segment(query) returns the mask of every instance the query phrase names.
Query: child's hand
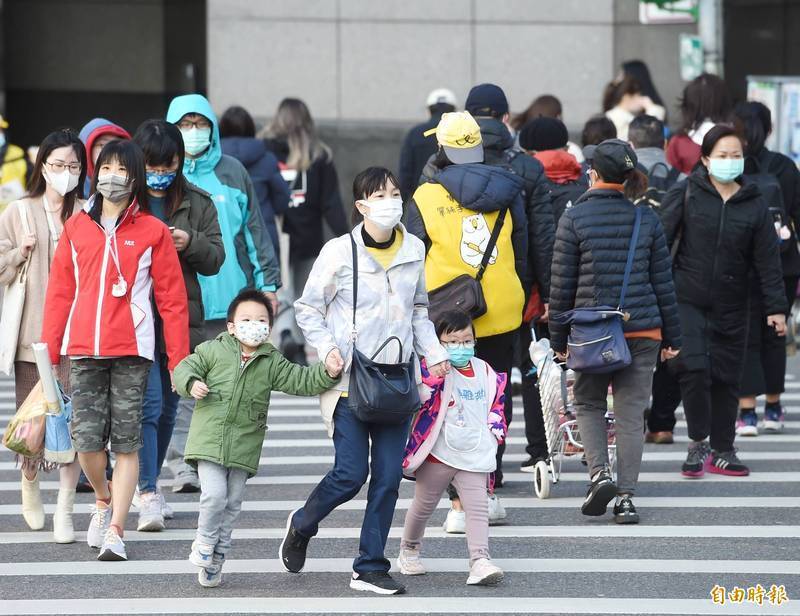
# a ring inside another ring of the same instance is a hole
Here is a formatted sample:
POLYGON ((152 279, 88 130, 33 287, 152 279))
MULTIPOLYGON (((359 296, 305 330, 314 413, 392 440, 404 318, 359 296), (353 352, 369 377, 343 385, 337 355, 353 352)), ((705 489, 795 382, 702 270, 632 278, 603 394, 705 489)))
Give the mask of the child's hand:
POLYGON ((338 378, 342 371, 344 366, 344 361, 338 348, 333 348, 328 354, 325 360, 325 368, 328 375, 332 378, 338 378))
POLYGON ((192 385, 190 392, 193 398, 197 400, 201 400, 205 398, 209 393, 209 389, 207 385, 201 381, 197 380, 192 385))

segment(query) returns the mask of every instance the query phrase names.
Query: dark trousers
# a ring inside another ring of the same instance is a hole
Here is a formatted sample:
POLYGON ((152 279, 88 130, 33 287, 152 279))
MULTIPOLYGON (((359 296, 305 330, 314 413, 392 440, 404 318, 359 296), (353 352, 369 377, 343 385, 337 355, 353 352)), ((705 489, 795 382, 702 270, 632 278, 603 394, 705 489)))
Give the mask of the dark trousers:
POLYGON ((677 376, 668 368, 666 363, 659 361, 654 374, 651 406, 647 421, 648 432, 673 431, 676 423, 675 412, 681 402, 681 388, 677 376))
POLYGON ((411 419, 400 425, 388 425, 365 423, 356 418, 348 407, 347 398, 341 398, 334 412, 334 434, 335 460, 334 465, 309 496, 304 506, 295 513, 292 524, 301 535, 311 538, 318 533, 320 523, 337 507, 355 497, 371 474, 360 538, 359 555, 354 561, 353 570, 357 573, 380 571, 389 572, 390 562, 383 556, 396 505, 402 473, 402 461, 411 419))
MULTIPOLYGON (((532 365, 529 352, 529 347, 532 340, 531 328, 523 323, 519 336, 520 367, 522 375, 522 392, 525 422, 526 452, 533 460, 548 459, 548 450, 540 397, 537 385, 538 381, 536 375, 529 375, 532 365)), ((549 333, 546 325, 535 325, 537 338, 549 337, 549 333)))
POLYGON ((710 447, 719 452, 732 452, 735 436, 735 426, 738 409, 738 389, 736 385, 723 382, 711 376, 710 371, 687 371, 679 374, 679 379, 690 440, 701 441, 710 436, 710 447))
MULTIPOLYGON (((478 338, 476 342, 476 356, 485 361, 498 373, 505 373, 507 377, 505 392, 505 416, 507 425, 511 425, 513 410, 512 400, 511 371, 513 366, 515 345, 518 331, 514 331, 487 337, 478 338)), ((500 444, 497 450, 497 468, 495 474, 495 486, 502 486, 503 480, 502 459, 505 449, 505 444, 500 444)))

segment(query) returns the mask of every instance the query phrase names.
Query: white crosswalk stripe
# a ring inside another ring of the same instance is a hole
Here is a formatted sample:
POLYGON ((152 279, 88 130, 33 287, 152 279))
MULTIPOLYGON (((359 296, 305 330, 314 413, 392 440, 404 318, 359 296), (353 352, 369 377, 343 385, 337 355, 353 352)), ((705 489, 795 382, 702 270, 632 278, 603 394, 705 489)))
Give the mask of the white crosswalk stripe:
MULTIPOLYGON (((177 515, 160 534, 135 532, 136 512, 132 510, 125 538, 131 560, 125 563, 99 563, 84 542, 91 498, 79 494, 75 518, 78 544, 55 547, 49 530, 58 482, 57 474, 41 477, 48 526, 42 531, 30 531, 20 517, 19 474, 10 451, 0 450, 0 614, 398 614, 800 614, 800 561, 800 420, 800 381, 787 382, 788 420, 784 434, 737 440, 740 458, 751 466, 752 474, 742 479, 710 474, 700 481, 681 478, 679 471, 685 456, 686 422, 678 420, 675 445, 646 445, 636 502, 643 522, 635 526, 614 525, 609 516, 585 519, 579 512, 588 477, 578 455, 565 458, 563 472, 547 501, 533 496, 532 475, 519 472, 519 463, 526 459, 521 400, 515 400, 515 416, 506 456, 506 486, 497 492, 508 513, 503 525, 490 527, 490 545, 494 559, 507 573, 501 587, 472 593, 464 585, 468 564, 463 535, 447 535, 440 526, 450 502, 442 498, 428 526, 424 551, 428 579, 405 578, 410 595, 400 598, 361 596, 346 588, 366 503, 366 489, 331 515, 312 542, 306 568, 299 577, 284 573, 276 556, 288 511, 299 506, 333 462, 333 449, 321 423, 316 400, 274 395, 259 474, 250 481, 221 592, 197 586, 196 571, 186 558, 196 525, 198 495, 171 495, 169 473, 165 471, 161 487, 177 515), (791 601, 781 606, 748 604, 715 606, 708 595, 715 584, 732 587, 784 585, 791 601)), ((415 485, 403 481, 386 555, 394 562, 415 485)), ((0 378, 0 430, 14 413, 13 383, 0 378)))

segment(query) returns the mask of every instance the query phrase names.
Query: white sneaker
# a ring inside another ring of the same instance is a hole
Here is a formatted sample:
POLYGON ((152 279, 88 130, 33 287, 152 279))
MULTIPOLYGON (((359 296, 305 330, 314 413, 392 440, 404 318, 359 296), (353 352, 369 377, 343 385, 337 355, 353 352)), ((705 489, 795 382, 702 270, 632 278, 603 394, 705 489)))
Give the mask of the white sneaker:
POLYGON ((61 544, 66 544, 73 543, 75 539, 74 529, 72 516, 73 512, 75 496, 76 490, 60 489, 58 493, 56 509, 53 516, 53 526, 54 542, 61 544))
POLYGON ((22 514, 25 521, 31 530, 40 530, 44 527, 45 521, 45 515, 42 501, 38 474, 34 479, 29 481, 23 473, 21 477, 21 486, 22 514))
POLYGON ((457 511, 451 508, 448 513, 443 528, 446 533, 455 534, 464 534, 466 531, 466 519, 464 511, 457 511))
POLYGON ((410 576, 423 575, 427 573, 427 572, 421 560, 419 549, 405 549, 401 548, 397 561, 397 565, 401 573, 401 574, 410 576))
POLYGON ((504 508, 496 494, 488 495, 488 516, 489 524, 491 525, 505 519, 507 515, 504 508))
POLYGON ((214 552, 211 565, 206 568, 201 568, 198 574, 198 581, 201 586, 210 588, 220 586, 222 579, 222 570, 225 560, 225 555, 220 553, 214 552))
POLYGON ((156 492, 149 492, 140 494, 139 503, 139 516, 137 530, 144 532, 159 532, 165 529, 165 525, 161 502, 156 492))
POLYGON ((195 493, 200 492, 200 485, 199 478, 196 472, 190 467, 187 469, 181 470, 175 477, 172 489, 173 493, 195 493))
POLYGON ((159 489, 156 493, 157 494, 161 504, 162 514, 165 520, 169 520, 174 519, 175 513, 171 506, 167 503, 163 494, 159 489))
POLYGON ((87 543, 89 547, 98 549, 103 546, 105 536, 111 520, 112 510, 110 506, 106 507, 99 507, 93 504, 90 508, 92 515, 89 527, 87 531, 87 543))
POLYGON ((97 559, 101 561, 127 561, 127 556, 124 543, 117 533, 113 528, 108 528, 105 534, 103 544, 97 559))
POLYGON ((211 566, 213 562, 214 550, 214 546, 194 541, 192 544, 192 550, 189 557, 189 561, 194 565, 201 568, 207 568, 211 566))
POLYGON ((499 583, 503 579, 504 575, 503 570, 496 566, 488 559, 482 558, 474 562, 470 569, 470 573, 466 583, 468 585, 491 585, 499 583))

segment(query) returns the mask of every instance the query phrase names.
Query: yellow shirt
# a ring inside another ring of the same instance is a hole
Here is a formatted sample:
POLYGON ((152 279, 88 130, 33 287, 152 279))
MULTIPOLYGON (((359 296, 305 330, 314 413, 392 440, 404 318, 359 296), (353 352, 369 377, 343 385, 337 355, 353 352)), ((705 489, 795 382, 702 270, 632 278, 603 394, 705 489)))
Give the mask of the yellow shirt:
POLYGON ((398 229, 395 233, 395 237, 393 243, 389 246, 385 248, 367 247, 366 248, 369 254, 382 266, 384 270, 388 270, 395 258, 402 245, 403 239, 402 233, 398 229))

